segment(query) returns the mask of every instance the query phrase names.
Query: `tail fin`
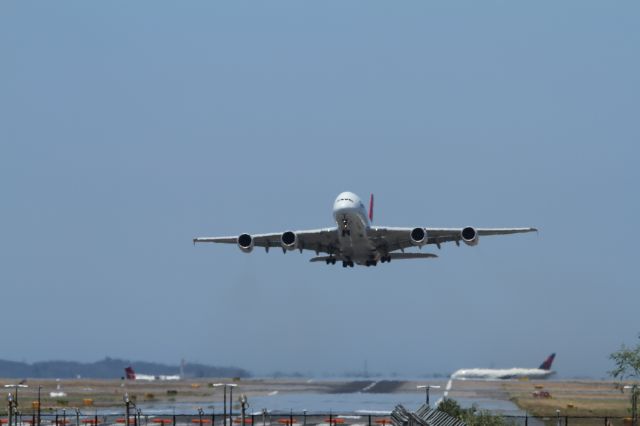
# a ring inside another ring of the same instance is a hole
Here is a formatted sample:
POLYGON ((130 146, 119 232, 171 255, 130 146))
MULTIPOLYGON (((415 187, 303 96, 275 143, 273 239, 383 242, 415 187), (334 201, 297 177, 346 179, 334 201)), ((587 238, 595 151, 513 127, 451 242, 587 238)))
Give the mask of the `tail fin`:
POLYGON ((136 375, 132 367, 130 366, 125 368, 125 372, 126 376, 125 376, 127 380, 134 380, 136 379, 136 375))
POLYGON ((374 195, 372 192, 370 196, 369 211, 369 219, 371 223, 373 221, 373 217, 374 199, 374 195))
POLYGON ((556 354, 554 353, 552 353, 539 367, 539 369, 546 370, 550 370, 556 354))

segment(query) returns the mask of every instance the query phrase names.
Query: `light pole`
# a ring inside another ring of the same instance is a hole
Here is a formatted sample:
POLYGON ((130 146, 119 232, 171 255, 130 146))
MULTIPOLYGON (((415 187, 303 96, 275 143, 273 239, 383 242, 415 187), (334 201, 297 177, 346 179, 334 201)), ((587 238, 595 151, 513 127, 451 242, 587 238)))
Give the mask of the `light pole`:
POLYGON ((247 398, 243 393, 239 399, 241 404, 241 422, 242 426, 245 426, 245 423, 246 409, 249 405, 247 401, 247 398))
POLYGON ((631 393, 632 413, 632 425, 634 426, 638 426, 638 420, 637 403, 639 390, 638 389, 638 385, 634 384, 635 385, 627 385, 622 388, 625 389, 631 389, 632 395, 631 393))
POLYGON ((232 420, 232 416, 233 394, 233 388, 237 386, 237 384, 229 383, 216 383, 212 386, 217 387, 223 386, 224 390, 224 400, 223 425, 226 425, 226 416, 227 410, 226 412, 227 405, 226 390, 228 386, 230 388, 229 409, 229 413, 230 423, 232 420))
POLYGON ((130 409, 133 404, 134 409, 136 406, 131 401, 129 397, 128 393, 124 393, 123 399, 125 404, 125 426, 129 426, 130 422, 130 409))
POLYGON ((40 384, 38 387, 38 398, 37 417, 37 426, 41 426, 41 391, 42 387, 40 384))
POLYGON ((28 385, 22 384, 8 384, 3 386, 6 388, 13 388, 15 389, 15 393, 14 404, 17 409, 19 404, 18 397, 18 389, 21 388, 28 388, 28 385))
POLYGON ((10 392, 7 397, 8 407, 8 426, 12 426, 13 412, 14 401, 13 396, 10 392))
POLYGON ((229 408, 229 415, 230 425, 232 425, 233 419, 233 413, 232 415, 233 409, 233 388, 237 385, 233 384, 229 384, 230 388, 229 408))
POLYGON ((431 388, 438 389, 440 388, 440 386, 432 385, 419 385, 418 384, 417 389, 425 389, 425 395, 426 393, 425 401, 427 406, 429 406, 430 402, 429 396, 429 392, 431 388))
POLYGON ((224 388, 224 393, 223 412, 223 418, 222 416, 223 422, 223 426, 227 425, 226 424, 226 387, 224 384, 220 383, 217 383, 212 386, 216 387, 223 386, 224 388))

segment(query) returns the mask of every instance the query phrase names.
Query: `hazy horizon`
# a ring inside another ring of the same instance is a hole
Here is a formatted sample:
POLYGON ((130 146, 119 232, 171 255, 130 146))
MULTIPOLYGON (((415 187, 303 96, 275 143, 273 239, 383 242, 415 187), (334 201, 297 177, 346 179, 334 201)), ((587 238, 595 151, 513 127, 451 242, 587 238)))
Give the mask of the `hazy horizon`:
MULTIPOLYGON (((362 370, 324 371, 314 371, 310 370, 304 371, 285 370, 263 371, 258 372, 246 369, 241 365, 212 365, 196 361, 189 362, 185 359, 185 365, 190 363, 223 368, 236 368, 245 369, 251 375, 246 379, 254 379, 280 377, 295 378, 294 377, 320 379, 342 379, 346 380, 368 378, 384 380, 409 380, 427 378, 442 380, 447 380, 454 371, 432 372, 420 372, 412 374, 402 374, 394 371, 386 372, 370 371, 366 373, 362 370)), ((107 359, 115 359, 111 356, 106 356, 100 359, 92 361, 81 361, 70 359, 51 359, 30 361, 2 359, 0 361, 18 362, 32 365, 36 363, 51 362, 75 362, 89 364, 107 359)), ((556 374, 544 380, 573 379, 614 380, 609 376, 578 375, 567 376, 556 370, 556 374)), ((153 373, 136 367, 136 363, 157 363, 169 367, 180 368, 180 362, 174 364, 170 362, 160 362, 140 359, 134 360, 125 358, 116 359, 130 362, 136 372, 153 373)), ((486 366, 474 365, 461 368, 535 368, 530 365, 486 366)), ((82 378, 92 379, 90 375, 82 378)), ((456 379, 464 381, 468 379, 456 379)), ((34 377, 24 377, 35 379, 34 377)), ((192 376, 186 375, 187 378, 192 376)))

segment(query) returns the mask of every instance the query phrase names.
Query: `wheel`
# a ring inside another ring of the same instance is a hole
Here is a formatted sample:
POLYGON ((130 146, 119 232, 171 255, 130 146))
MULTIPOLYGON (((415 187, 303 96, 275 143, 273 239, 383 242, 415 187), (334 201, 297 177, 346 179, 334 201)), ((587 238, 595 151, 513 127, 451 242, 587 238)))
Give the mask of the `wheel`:
POLYGON ((342 264, 343 268, 346 268, 348 266, 348 262, 347 261, 343 261, 342 264))

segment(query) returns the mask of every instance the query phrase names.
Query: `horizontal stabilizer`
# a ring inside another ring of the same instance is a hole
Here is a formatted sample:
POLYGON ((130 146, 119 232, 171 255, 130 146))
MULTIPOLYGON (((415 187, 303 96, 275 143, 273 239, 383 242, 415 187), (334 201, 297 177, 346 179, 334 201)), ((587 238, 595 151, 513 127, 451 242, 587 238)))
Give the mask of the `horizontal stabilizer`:
MULTIPOLYGON (((433 258, 437 258, 438 256, 434 254, 430 253, 391 253, 389 255, 391 259, 410 259, 433 258)), ((316 257, 310 258, 310 262, 322 262, 326 261, 330 259, 335 259, 339 261, 345 260, 338 256, 331 257, 329 256, 320 256, 316 257)))
POLYGON ((395 259, 410 259, 431 258, 435 258, 439 257, 435 254, 429 253, 392 253, 389 255, 392 260, 395 259))
POLYGON ((337 256, 329 257, 331 256, 317 256, 319 257, 314 257, 310 259, 310 262, 318 262, 325 261, 329 259, 337 259, 335 260, 340 261, 343 259, 337 256))

